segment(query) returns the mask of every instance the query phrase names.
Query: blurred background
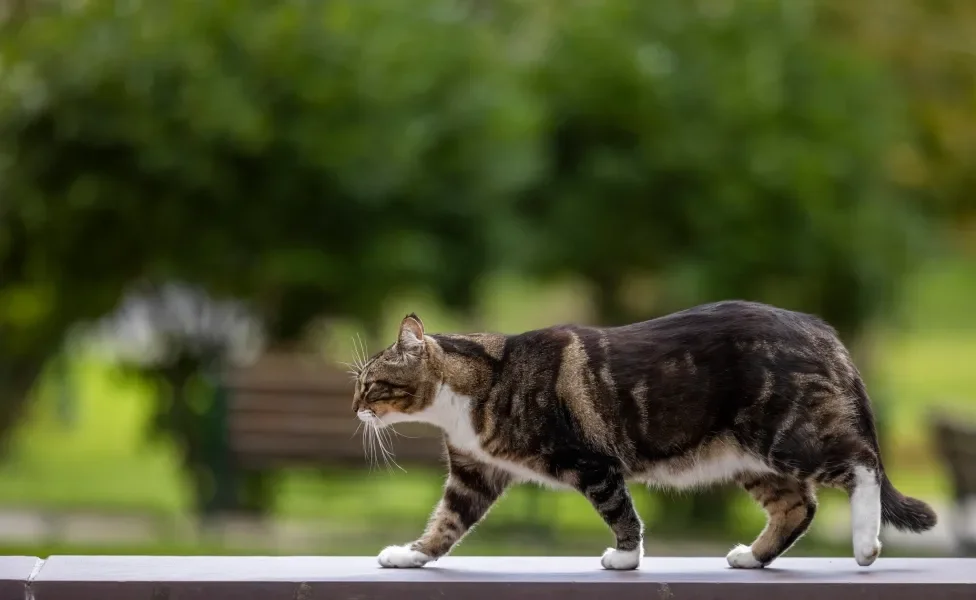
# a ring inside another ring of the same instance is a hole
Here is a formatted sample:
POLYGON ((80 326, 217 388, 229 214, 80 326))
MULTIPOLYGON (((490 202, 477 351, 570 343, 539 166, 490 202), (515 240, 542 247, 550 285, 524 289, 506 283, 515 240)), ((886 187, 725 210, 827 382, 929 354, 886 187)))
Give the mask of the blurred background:
MULTIPOLYGON (((426 430, 391 440, 398 467, 364 445, 351 412, 351 385, 341 363, 391 344, 401 315, 416 310, 431 332, 521 331, 564 322, 615 324, 645 319, 710 300, 744 297, 816 313, 833 323, 856 354, 878 412, 887 467, 897 488, 933 503, 943 520, 923 536, 886 535, 886 555, 947 555, 965 552, 976 525, 965 509, 976 482, 976 436, 967 430, 976 410, 976 7, 972 0, 280 0, 273 2, 175 0, 1 0, 0 22, 0 553, 275 554, 368 554, 418 536, 439 494, 445 472, 426 430)), ((597 555, 612 538, 583 497, 527 487, 512 491, 456 553, 597 555)), ((716 555, 757 535, 765 516, 744 493, 669 494, 632 489, 648 529, 647 554, 716 555)), ((792 553, 850 556, 847 498, 824 491, 815 527, 792 553)))

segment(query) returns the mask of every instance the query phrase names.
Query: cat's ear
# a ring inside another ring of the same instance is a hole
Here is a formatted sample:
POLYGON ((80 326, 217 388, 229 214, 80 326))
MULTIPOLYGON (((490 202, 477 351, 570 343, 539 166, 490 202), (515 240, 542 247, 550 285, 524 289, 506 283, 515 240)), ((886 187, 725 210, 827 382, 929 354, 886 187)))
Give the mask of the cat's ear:
POLYGON ((398 346, 401 351, 408 354, 418 354, 424 349, 424 327, 422 322, 416 314, 410 313, 401 322, 398 338, 398 346))

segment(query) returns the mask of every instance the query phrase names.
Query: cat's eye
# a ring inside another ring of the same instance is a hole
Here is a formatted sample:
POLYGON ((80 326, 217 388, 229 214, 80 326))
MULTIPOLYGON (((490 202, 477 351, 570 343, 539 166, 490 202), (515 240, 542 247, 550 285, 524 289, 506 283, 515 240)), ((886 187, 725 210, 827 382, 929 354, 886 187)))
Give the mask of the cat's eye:
POLYGON ((377 380, 367 385, 365 391, 364 396, 368 399, 370 395, 379 392, 384 392, 389 395, 405 388, 405 385, 397 384, 383 380, 377 380))
POLYGON ((386 388, 392 390, 405 389, 409 386, 384 380, 378 380, 374 383, 381 387, 386 388))

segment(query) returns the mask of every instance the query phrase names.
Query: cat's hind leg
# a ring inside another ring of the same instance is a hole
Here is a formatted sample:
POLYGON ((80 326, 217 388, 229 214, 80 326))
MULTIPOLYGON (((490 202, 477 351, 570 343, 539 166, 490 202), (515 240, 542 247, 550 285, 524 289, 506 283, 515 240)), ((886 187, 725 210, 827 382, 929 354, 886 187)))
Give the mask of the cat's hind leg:
POLYGON ((781 475, 767 475, 742 480, 742 485, 763 508, 767 514, 767 524, 755 541, 749 546, 737 546, 727 556, 728 564, 734 568, 761 568, 766 566, 790 548, 808 529, 816 513, 817 503, 812 485, 789 476, 781 475))
POLYGON ((877 470, 862 466, 854 466, 853 471, 853 483, 850 490, 853 548, 857 564, 864 567, 872 565, 880 554, 882 545, 879 539, 879 534, 882 520, 881 489, 880 481, 877 470))
POLYGON ((880 462, 868 447, 854 454, 855 457, 843 463, 836 461, 840 466, 822 473, 817 477, 820 484, 845 490, 850 498, 853 551, 857 564, 863 567, 872 565, 880 555, 882 547, 879 537, 882 521, 882 484, 884 477, 880 470, 880 462))
POLYGON ((851 535, 854 548, 854 558, 861 567, 871 567, 881 554, 881 541, 878 537, 881 531, 881 477, 878 473, 877 461, 861 461, 867 464, 853 463, 839 480, 829 483, 846 490, 851 502, 851 535))

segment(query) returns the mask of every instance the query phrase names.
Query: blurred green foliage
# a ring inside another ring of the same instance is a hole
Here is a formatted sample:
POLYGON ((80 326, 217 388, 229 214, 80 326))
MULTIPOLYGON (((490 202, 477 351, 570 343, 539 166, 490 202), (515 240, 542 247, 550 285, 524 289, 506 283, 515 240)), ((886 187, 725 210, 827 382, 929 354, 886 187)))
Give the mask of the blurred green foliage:
MULTIPOLYGON (((135 280, 184 280, 254 302, 279 343, 296 341, 315 317, 340 315, 375 323, 385 298, 403 289, 427 289, 452 309, 468 309, 479 277, 494 270, 519 269, 542 277, 570 273, 594 284, 602 322, 639 319, 712 298, 747 297, 820 313, 854 341, 866 323, 883 312, 927 237, 915 196, 891 178, 889 156, 910 134, 897 83, 877 56, 831 36, 804 1, 633 0, 603 3, 574 0, 422 0, 385 2, 284 0, 274 3, 93 0, 38 7, 0 30, 0 359, 44 363, 73 324, 106 313, 135 280), (626 286, 640 277, 652 279, 654 294, 628 301, 626 286)), ((3 407, 17 407, 17 396, 7 394, 3 407)))
POLYGON ((238 2, 92 2, 61 12, 39 12, 5 37, 0 132, 4 148, 4 229, 21 230, 22 257, 5 252, 5 284, 50 291, 51 304, 30 326, 52 313, 69 312, 72 319, 100 315, 116 302, 121 287, 136 278, 181 278, 257 300, 280 338, 294 338, 312 316, 336 314, 372 319, 383 297, 402 286, 429 286, 460 307, 466 303, 472 280, 488 266, 485 222, 532 172, 534 108, 495 52, 499 44, 492 31, 469 19, 450 2, 383 3, 289 1, 244 11, 238 2))
POLYGON ((236 2, 93 2, 58 10, 40 10, 4 35, 0 132, 3 142, 4 286, 11 293, 28 294, 33 310, 3 316, 3 325, 35 333, 46 322, 59 334, 68 323, 105 312, 134 278, 182 278, 256 300, 279 338, 294 339, 315 316, 339 314, 372 320, 383 298, 403 287, 430 288, 452 307, 466 308, 477 276, 498 266, 581 273, 610 295, 605 313, 613 312, 615 290, 637 273, 661 275, 666 301, 650 313, 713 297, 751 296, 819 312, 849 332, 875 313, 908 263, 910 206, 885 179, 884 153, 902 131, 891 88, 879 66, 822 37, 812 21, 792 14, 779 2, 503 2, 483 13, 458 0, 382 3, 289 1, 245 9, 236 2))
POLYGON ((539 86, 548 104, 549 177, 540 182, 525 206, 548 235, 537 237, 550 268, 579 270, 605 291, 604 321, 629 321, 710 299, 747 296, 819 313, 852 338, 870 317, 885 308, 915 249, 917 217, 909 199, 887 182, 883 157, 903 133, 894 91, 879 65, 856 56, 849 47, 829 43, 805 16, 792 14, 783 2, 580 3, 555 15, 551 52, 537 65, 539 86), (614 293, 640 270, 656 275, 663 293, 657 304, 629 310, 614 293))
POLYGON ((816 4, 818 20, 847 43, 852 44, 863 54, 888 66, 908 107, 909 139, 891 149, 889 159, 891 176, 919 196, 927 212, 946 214, 970 229, 976 219, 976 196, 972 193, 976 180, 976 4, 969 0, 944 0, 920 2, 916 0, 866 0, 857 3, 840 0, 819 0, 816 4))

